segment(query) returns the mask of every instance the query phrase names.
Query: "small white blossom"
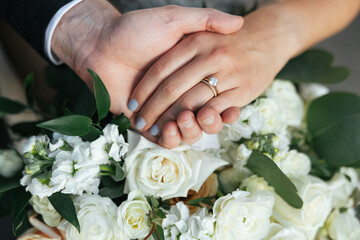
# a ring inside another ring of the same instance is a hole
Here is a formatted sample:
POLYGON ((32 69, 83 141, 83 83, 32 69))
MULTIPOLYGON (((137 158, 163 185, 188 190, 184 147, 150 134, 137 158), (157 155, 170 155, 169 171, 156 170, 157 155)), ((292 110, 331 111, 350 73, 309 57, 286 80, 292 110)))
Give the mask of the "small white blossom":
POLYGON ((317 98, 327 94, 331 90, 324 85, 316 83, 306 83, 300 85, 300 94, 303 99, 307 102, 309 102, 317 98))
POLYGON ((0 176, 7 177, 11 177, 13 176, 20 171, 23 165, 23 161, 21 157, 13 150, 8 149, 10 150, 0 150, 0 176))
POLYGON ((35 211, 41 215, 45 223, 51 227, 55 227, 59 225, 61 220, 61 216, 59 214, 55 209, 50 202, 47 197, 41 198, 37 196, 32 196, 31 200, 30 198, 30 203, 35 211))

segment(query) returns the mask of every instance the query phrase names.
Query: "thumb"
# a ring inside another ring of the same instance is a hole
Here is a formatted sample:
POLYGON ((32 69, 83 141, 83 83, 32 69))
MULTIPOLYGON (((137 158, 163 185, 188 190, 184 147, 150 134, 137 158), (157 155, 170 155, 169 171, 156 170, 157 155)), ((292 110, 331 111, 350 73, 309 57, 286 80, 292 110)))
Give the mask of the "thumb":
POLYGON ((214 9, 206 8, 193 8, 174 6, 167 6, 165 12, 166 15, 168 15, 168 19, 171 19, 174 23, 178 24, 184 34, 190 34, 195 32, 204 31, 209 31, 224 34, 230 34, 240 30, 244 22, 243 18, 240 16, 233 15, 219 11, 214 9))

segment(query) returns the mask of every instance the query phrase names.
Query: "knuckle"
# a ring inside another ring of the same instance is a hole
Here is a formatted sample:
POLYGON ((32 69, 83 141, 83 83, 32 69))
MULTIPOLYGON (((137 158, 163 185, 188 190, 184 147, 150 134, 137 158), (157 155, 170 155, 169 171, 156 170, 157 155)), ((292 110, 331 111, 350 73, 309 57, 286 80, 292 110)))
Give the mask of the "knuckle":
POLYGON ((183 109, 188 109, 186 110, 194 111, 196 110, 196 106, 193 99, 189 97, 183 97, 185 98, 181 99, 181 105, 183 109))
POLYGON ((173 98, 178 96, 179 89, 178 88, 179 86, 173 81, 166 81, 168 82, 164 83, 163 89, 162 89, 165 94, 167 98, 173 98))
POLYGON ((230 49, 227 47, 218 47, 211 51, 209 58, 214 61, 219 63, 230 64, 233 62, 231 58, 231 49, 230 49))
POLYGON ((166 65, 165 61, 159 60, 153 64, 152 69, 152 74, 150 74, 154 77, 156 77, 160 78, 164 75, 166 67, 166 65))

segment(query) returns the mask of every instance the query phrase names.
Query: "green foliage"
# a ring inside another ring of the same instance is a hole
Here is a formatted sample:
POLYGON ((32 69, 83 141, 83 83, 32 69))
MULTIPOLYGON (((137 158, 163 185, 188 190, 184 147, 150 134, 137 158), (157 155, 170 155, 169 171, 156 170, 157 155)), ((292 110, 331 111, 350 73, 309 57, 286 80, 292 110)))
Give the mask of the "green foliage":
POLYGON ((87 69, 91 76, 93 80, 94 85, 94 89, 96 104, 97 109, 98 113, 98 119, 99 123, 103 118, 105 118, 109 112, 110 106, 110 97, 108 92, 105 86, 98 75, 96 73, 89 69, 87 69))
POLYGON ((310 136, 310 143, 320 158, 325 160, 327 164, 334 167, 347 166, 352 166, 360 163, 360 97, 354 94, 348 93, 330 93, 311 102, 307 114, 307 122, 308 132, 310 136))
POLYGON ((0 113, 1 111, 2 115, 9 114, 15 114, 23 112, 27 107, 23 104, 19 102, 3 97, 0 96, 0 113))
POLYGON ((29 201, 32 195, 28 192, 27 192, 22 188, 14 194, 14 199, 12 207, 12 228, 14 235, 16 235, 21 234, 20 230, 24 223, 27 219, 27 213, 26 209, 29 203, 29 201))
POLYGON ((97 139, 101 134, 102 136, 102 132, 97 128, 92 125, 90 126, 90 130, 87 134, 83 135, 82 134, 82 139, 86 141, 93 141, 97 139))
POLYGON ((123 182, 121 183, 117 183, 117 185, 116 186, 104 187, 100 189, 99 194, 100 196, 104 197, 108 197, 112 199, 118 198, 124 195, 124 184, 123 182))
POLYGON ((22 185, 20 185, 20 179, 18 177, 14 177, 12 178, 1 178, 0 181, 0 193, 8 191, 14 189, 18 188, 22 185))
POLYGON ((203 207, 199 204, 202 203, 212 206, 215 203, 212 201, 212 197, 199 197, 201 198, 194 199, 187 202, 185 202, 189 205, 197 206, 199 207, 203 207))
POLYGON ((248 160, 246 166, 248 168, 255 174, 260 177, 263 177, 266 182, 275 189, 275 192, 291 206, 298 209, 302 207, 303 203, 302 199, 298 196, 296 187, 278 167, 271 159, 259 152, 253 151, 248 160))
POLYGON ((112 123, 117 125, 119 130, 119 132, 120 134, 125 133, 127 129, 129 129, 131 124, 129 119, 122 113, 123 114, 121 114, 113 119, 111 122, 112 123))
POLYGON ((324 50, 317 49, 313 49, 307 51, 299 56, 289 61, 285 67, 279 73, 276 78, 282 79, 289 80, 296 83, 310 83, 315 82, 325 84, 331 84, 338 83, 344 81, 348 77, 350 72, 348 68, 340 66, 336 67, 332 66, 333 59, 334 59, 333 55, 329 52, 324 50))
POLYGON ((164 232, 162 228, 159 224, 156 224, 153 232, 152 233, 153 238, 156 240, 165 240, 164 233, 164 232))
POLYGON ((49 200, 52 205, 61 216, 70 223, 80 232, 80 225, 77 216, 76 210, 72 199, 70 195, 64 194, 63 194, 59 192, 52 194, 49 198, 49 200))
POLYGON ((36 128, 36 124, 41 123, 37 121, 35 122, 23 122, 16 124, 12 126, 11 127, 12 132, 16 133, 23 137, 29 137, 34 135, 38 135, 40 132, 40 130, 37 126, 36 128))
POLYGON ((91 126, 92 120, 89 118, 85 116, 79 115, 68 115, 70 116, 65 116, 61 117, 38 124, 36 126, 66 135, 73 136, 81 136, 87 134, 91 130, 91 126))
POLYGON ((125 172, 124 168, 119 164, 121 163, 115 162, 115 173, 114 180, 117 181, 122 181, 125 177, 125 172))

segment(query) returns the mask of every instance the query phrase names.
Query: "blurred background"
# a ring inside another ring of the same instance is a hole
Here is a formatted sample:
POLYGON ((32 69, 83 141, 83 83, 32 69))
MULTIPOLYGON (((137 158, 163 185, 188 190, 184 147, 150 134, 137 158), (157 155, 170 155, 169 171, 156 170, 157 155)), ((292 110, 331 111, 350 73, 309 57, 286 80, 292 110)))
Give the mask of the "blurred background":
MULTIPOLYGON (((44 82, 44 72, 43 70, 47 63, 18 36, 10 28, 0 21, 0 94, 10 98, 17 99, 16 92, 11 91, 13 85, 21 86, 21 81, 29 72, 34 72, 35 76, 36 84, 34 88, 34 94, 38 95, 40 99, 45 102, 52 97, 54 93, 47 88, 44 82)), ((351 72, 349 79, 342 83, 328 86, 333 90, 349 91, 360 95, 360 15, 346 29, 334 36, 320 43, 315 47, 325 49, 333 53, 335 57, 335 65, 341 65, 349 67, 351 72)), ((11 240, 15 238, 12 236, 10 220, 7 218, 0 218, 0 235, 2 240, 11 240)), ((0 148, 5 143, 1 133, 5 131, 0 125, 0 137, 1 141, 0 148)))

